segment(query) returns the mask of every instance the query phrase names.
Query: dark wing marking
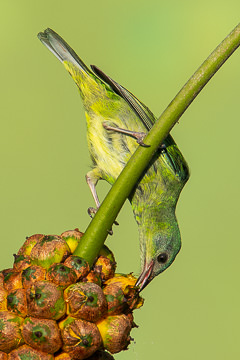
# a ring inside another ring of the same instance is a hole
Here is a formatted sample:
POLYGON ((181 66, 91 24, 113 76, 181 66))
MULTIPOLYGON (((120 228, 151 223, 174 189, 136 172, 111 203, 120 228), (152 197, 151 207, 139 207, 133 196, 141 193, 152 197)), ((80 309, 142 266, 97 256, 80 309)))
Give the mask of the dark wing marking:
MULTIPOLYGON (((111 87, 113 91, 124 99, 131 107, 142 121, 145 126, 146 126, 147 130, 151 129, 156 120, 156 119, 152 112, 142 103, 130 92, 125 88, 112 79, 96 66, 92 65, 91 64, 91 68, 97 76, 111 87)), ((176 145, 170 134, 169 134, 164 141, 165 147, 164 149, 159 149, 162 158, 166 163, 179 178, 186 181, 189 175, 187 166, 182 155, 176 145)))
POLYGON ((155 122, 155 118, 152 112, 143 104, 130 92, 125 88, 112 79, 101 70, 97 67, 95 65, 91 65, 91 68, 97 76, 110 86, 113 90, 127 102, 139 117, 147 129, 149 131, 155 122))

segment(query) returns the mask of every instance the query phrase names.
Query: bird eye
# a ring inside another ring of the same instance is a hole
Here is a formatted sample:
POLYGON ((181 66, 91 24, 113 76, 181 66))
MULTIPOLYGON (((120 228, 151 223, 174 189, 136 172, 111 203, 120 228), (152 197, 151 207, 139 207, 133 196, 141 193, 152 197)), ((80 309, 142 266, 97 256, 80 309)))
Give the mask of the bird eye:
POLYGON ((168 258, 168 254, 166 253, 162 253, 158 255, 157 260, 159 263, 166 263, 166 262, 168 258))

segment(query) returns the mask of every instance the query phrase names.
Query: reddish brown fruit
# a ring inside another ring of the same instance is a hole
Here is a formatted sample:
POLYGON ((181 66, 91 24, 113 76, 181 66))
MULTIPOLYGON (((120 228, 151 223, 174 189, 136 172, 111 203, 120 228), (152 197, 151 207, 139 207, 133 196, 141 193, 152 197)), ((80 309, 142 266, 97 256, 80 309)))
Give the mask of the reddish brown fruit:
POLYGON ((16 289, 22 288, 22 284, 21 273, 18 272, 14 272, 13 268, 11 271, 9 268, 7 272, 3 272, 4 278, 4 288, 9 292, 10 292, 16 289))
POLYGON ((54 356, 50 354, 47 354, 43 352, 36 350, 27 345, 24 345, 13 351, 8 355, 8 360, 54 360, 54 356))
POLYGON ((102 285, 102 281, 100 275, 94 271, 93 270, 89 272, 87 276, 82 279, 83 282, 89 282, 94 283, 100 286, 102 285))
POLYGON ((71 316, 93 322, 97 321, 105 315, 107 311, 107 302, 103 293, 102 289, 97 285, 93 283, 85 283, 81 282, 69 286, 64 292, 64 298, 67 304, 67 314, 71 316))
POLYGON ((56 321, 52 320, 33 318, 34 317, 29 317, 25 319, 25 320, 22 326, 22 333, 25 343, 37 350, 52 354, 58 351, 62 345, 62 342, 59 328, 58 327, 56 321))
POLYGON ((24 289, 18 289, 9 293, 7 297, 7 308, 9 311, 21 316, 22 317, 26 317, 27 315, 27 307, 26 290, 24 289))
POLYGON ((28 288, 26 292, 27 297, 28 309, 28 314, 32 316, 37 317, 56 320, 60 319, 65 313, 66 307, 63 296, 63 292, 61 288, 55 284, 47 281, 38 281, 31 286, 31 288, 28 288))
POLYGON ((3 271, 1 271, 0 274, 0 287, 3 287, 4 283, 4 278, 3 271))
POLYGON ((13 269, 14 271, 19 272, 25 269, 31 265, 31 260, 29 256, 23 255, 18 255, 14 254, 14 260, 13 269))
POLYGON ((132 274, 122 275, 124 274, 115 274, 115 276, 107 281, 106 280, 105 286, 106 284, 105 289, 109 286, 119 287, 123 291, 126 302, 128 306, 128 311, 131 311, 135 309, 140 308, 143 304, 144 300, 139 295, 137 288, 135 288, 135 284, 137 280, 132 274))
POLYGON ((70 255, 65 261, 64 264, 72 269, 76 272, 77 276, 78 279, 80 280, 86 276, 87 276, 90 271, 90 268, 88 262, 84 259, 80 257, 74 255, 70 255))
POLYGON ((65 240, 69 247, 72 253, 74 252, 76 248, 79 243, 80 240, 83 235, 83 233, 79 231, 79 229, 75 228, 77 229, 73 230, 66 231, 60 235, 65 240))
POLYGON ((26 240, 21 248, 19 249, 18 254, 19 255, 23 255, 27 256, 30 255, 32 248, 45 236, 42 234, 36 234, 29 237, 26 237, 26 240))
POLYGON ((62 353, 54 357, 56 358, 53 359, 58 360, 72 360, 72 358, 69 354, 65 352, 60 352, 62 353))
POLYGON ((103 256, 99 256, 94 266, 94 268, 95 272, 99 273, 100 276, 103 282, 113 277, 115 272, 116 267, 116 263, 111 261, 109 258, 103 256))
POLYGON ((2 286, 0 289, 0 311, 4 311, 7 310, 7 297, 8 293, 2 286))
POLYGON ((0 351, 0 360, 8 360, 8 355, 5 353, 0 351))
POLYGON ((126 311, 128 306, 127 304, 127 300, 121 287, 120 287, 114 283, 107 286, 103 289, 104 294, 106 298, 108 306, 108 314, 110 315, 114 315, 121 314, 125 309, 126 311))
POLYGON ((34 265, 39 265, 47 269, 53 264, 56 263, 63 262, 66 258, 66 257, 70 255, 70 250, 67 244, 64 239, 59 236, 55 235, 46 235, 36 243, 36 244, 32 249, 30 254, 31 260, 34 265))
POLYGON ((20 327, 24 319, 13 314, 7 311, 2 311, 4 312, 0 312, 0 351, 2 351, 8 353, 12 350, 23 344, 23 339, 21 334, 20 327))
POLYGON ((126 315, 122 314, 123 315, 110 316, 104 319, 97 323, 98 328, 100 332, 103 342, 104 348, 113 354, 121 351, 126 349, 129 344, 131 339, 129 335, 131 330, 131 323, 126 315))
POLYGON ((69 317, 60 323, 61 332, 64 345, 63 346, 63 350, 68 353, 74 359, 79 359, 79 360, 87 358, 100 348, 102 344, 102 340, 98 329, 96 325, 92 323, 82 320, 69 317))
POLYGON ((46 274, 46 269, 42 268, 41 266, 33 265, 27 268, 22 271, 22 282, 23 288, 27 289, 27 288, 31 287, 34 283, 38 281, 45 280, 46 274))
POLYGON ((69 267, 63 264, 59 263, 55 263, 49 268, 47 272, 46 277, 47 280, 52 282, 63 287, 64 288, 68 286, 77 281, 77 275, 75 271, 69 267))

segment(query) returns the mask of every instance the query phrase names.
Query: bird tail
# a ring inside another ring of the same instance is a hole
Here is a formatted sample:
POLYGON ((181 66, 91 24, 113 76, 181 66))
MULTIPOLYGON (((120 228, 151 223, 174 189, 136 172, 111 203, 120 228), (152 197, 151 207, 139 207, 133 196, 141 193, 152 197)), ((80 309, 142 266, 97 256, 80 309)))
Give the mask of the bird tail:
POLYGON ((44 31, 45 32, 39 32, 38 37, 43 44, 65 65, 65 62, 69 63, 73 65, 77 68, 80 69, 88 74, 92 73, 83 62, 69 45, 55 32, 51 29, 49 28, 44 31))

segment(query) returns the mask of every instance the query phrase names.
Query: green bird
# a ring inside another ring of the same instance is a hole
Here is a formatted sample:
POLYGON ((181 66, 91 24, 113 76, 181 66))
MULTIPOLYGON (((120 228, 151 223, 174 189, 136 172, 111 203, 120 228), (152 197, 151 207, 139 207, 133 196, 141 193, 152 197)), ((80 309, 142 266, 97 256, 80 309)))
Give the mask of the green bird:
MULTIPOLYGON (((100 205, 96 190, 98 180, 103 179, 112 185, 140 143, 144 147, 144 136, 151 128, 157 119, 150 110, 125 88, 117 83, 95 66, 91 66, 92 71, 88 68, 67 43, 56 33, 50 28, 38 34, 40 40, 63 64, 74 80, 77 85, 84 105, 87 124, 87 135, 88 145, 93 164, 92 170, 87 173, 86 179, 94 198, 97 209, 100 205)), ((188 165, 170 134, 169 134, 154 156, 129 198, 139 230, 141 261, 141 272, 136 284, 140 291, 155 277, 171 265, 180 249, 181 245, 181 238, 178 224, 175 213, 176 206, 180 193, 189 177, 188 165)))

